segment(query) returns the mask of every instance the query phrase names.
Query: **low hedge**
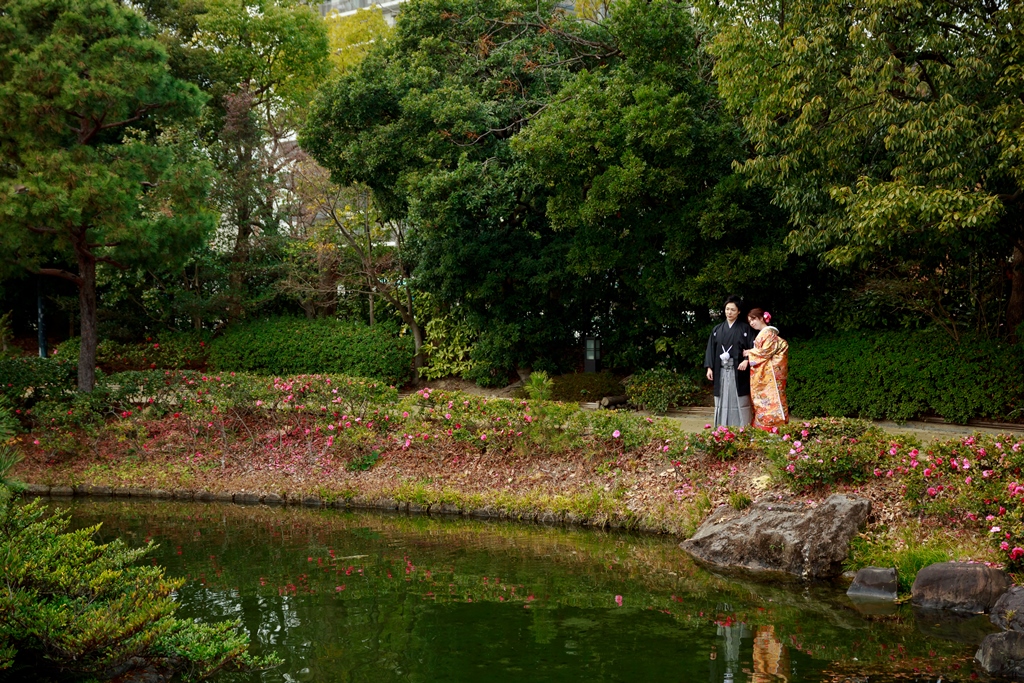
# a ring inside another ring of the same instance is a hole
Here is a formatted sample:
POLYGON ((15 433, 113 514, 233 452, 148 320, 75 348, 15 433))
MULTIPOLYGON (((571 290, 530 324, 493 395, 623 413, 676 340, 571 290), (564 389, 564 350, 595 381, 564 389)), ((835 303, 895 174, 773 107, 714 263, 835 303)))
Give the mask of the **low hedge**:
POLYGON ((840 416, 901 421, 932 414, 960 424, 972 418, 1021 419, 1024 415, 1024 375, 1020 370, 1024 355, 1024 345, 966 337, 957 343, 940 331, 921 331, 848 333, 792 343, 790 353, 789 404, 793 414, 804 416, 840 416))
POLYGON ((272 318, 238 324, 211 342, 208 368, 213 371, 244 371, 279 375, 317 373, 340 374, 370 378, 397 384, 403 384, 411 375, 414 347, 411 336, 400 337, 388 327, 379 325, 372 328, 365 325, 329 319, 272 318))
MULTIPOLYGON (((97 346, 97 366, 107 373, 156 369, 188 369, 201 370, 206 368, 211 334, 203 332, 166 332, 137 343, 122 343, 106 339, 100 340, 97 346)), ((81 338, 74 337, 62 343, 56 348, 53 355, 67 362, 77 363, 81 338)))

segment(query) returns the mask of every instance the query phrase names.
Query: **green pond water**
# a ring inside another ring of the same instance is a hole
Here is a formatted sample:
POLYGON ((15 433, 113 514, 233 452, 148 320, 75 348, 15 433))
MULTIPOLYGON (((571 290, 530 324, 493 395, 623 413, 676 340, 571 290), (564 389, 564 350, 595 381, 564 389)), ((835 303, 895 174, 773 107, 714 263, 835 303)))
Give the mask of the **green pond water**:
POLYGON ((120 537, 135 546, 151 539, 160 545, 153 557, 172 574, 189 580, 178 595, 182 616, 205 620, 240 619, 258 653, 276 651, 286 662, 275 670, 243 675, 221 675, 217 681, 455 682, 460 681, 710 682, 960 680, 982 678, 971 660, 977 644, 990 629, 984 616, 961 621, 900 607, 885 615, 854 607, 840 587, 762 582, 717 576, 694 565, 671 538, 458 519, 359 512, 213 504, 77 500, 69 503, 76 527, 102 522, 101 539, 120 537))

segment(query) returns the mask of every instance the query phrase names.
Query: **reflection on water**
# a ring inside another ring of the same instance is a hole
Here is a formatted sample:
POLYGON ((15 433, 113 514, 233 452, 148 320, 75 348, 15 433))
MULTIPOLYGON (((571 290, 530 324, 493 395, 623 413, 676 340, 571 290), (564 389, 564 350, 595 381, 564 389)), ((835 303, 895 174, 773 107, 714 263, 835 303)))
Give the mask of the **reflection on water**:
POLYGON ((153 557, 172 573, 189 579, 178 595, 182 617, 239 620, 250 635, 256 652, 276 651, 286 663, 273 671, 220 680, 280 681, 421 682, 447 681, 656 682, 706 680, 716 683, 754 683, 816 681, 971 680, 977 627, 959 640, 925 631, 903 607, 890 614, 860 614, 837 588, 775 585, 717 577, 693 565, 672 539, 569 529, 368 513, 168 502, 78 501, 71 503, 76 526, 103 522, 102 536, 139 544, 151 539, 161 545, 153 557))

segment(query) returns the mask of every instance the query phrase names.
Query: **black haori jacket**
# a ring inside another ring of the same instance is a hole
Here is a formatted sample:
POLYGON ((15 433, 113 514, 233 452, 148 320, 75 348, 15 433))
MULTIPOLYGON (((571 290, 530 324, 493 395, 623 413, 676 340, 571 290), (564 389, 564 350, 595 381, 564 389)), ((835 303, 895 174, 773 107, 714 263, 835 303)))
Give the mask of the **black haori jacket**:
MULTIPOLYGON (((753 342, 756 335, 751 327, 744 321, 738 320, 730 327, 726 321, 716 326, 709 337, 704 362, 704 367, 713 369, 714 396, 721 397, 721 374, 722 362, 720 356, 722 352, 727 350, 734 361, 734 367, 738 368, 744 359, 742 351, 753 347, 753 342)), ((750 381, 749 370, 741 371, 737 369, 735 373, 736 377, 736 388, 738 396, 750 396, 750 381)))

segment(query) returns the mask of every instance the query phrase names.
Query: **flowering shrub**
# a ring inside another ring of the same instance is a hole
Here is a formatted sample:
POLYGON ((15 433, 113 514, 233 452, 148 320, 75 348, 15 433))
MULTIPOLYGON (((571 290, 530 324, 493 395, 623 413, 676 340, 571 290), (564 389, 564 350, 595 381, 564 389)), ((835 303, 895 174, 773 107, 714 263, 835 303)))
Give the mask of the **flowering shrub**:
POLYGON ((924 512, 951 516, 988 533, 993 542, 1003 553, 1010 568, 1016 572, 1024 568, 1024 438, 1017 436, 976 434, 962 439, 936 443, 907 463, 900 463, 899 472, 907 475, 906 494, 924 512))
POLYGON ((756 430, 745 428, 734 428, 723 425, 713 430, 710 424, 701 432, 687 434, 682 439, 682 453, 689 456, 704 457, 712 457, 721 460, 727 460, 735 458, 743 449, 755 446, 756 430))
POLYGON ((888 462, 912 449, 916 442, 912 437, 893 437, 864 421, 838 418, 823 418, 774 429, 760 437, 765 454, 773 467, 775 477, 794 488, 841 483, 859 483, 884 470, 888 472, 888 462))
POLYGON ((626 384, 626 393, 631 404, 655 413, 665 413, 672 405, 689 405, 699 394, 699 388, 689 378, 664 368, 656 368, 635 373, 626 384))

